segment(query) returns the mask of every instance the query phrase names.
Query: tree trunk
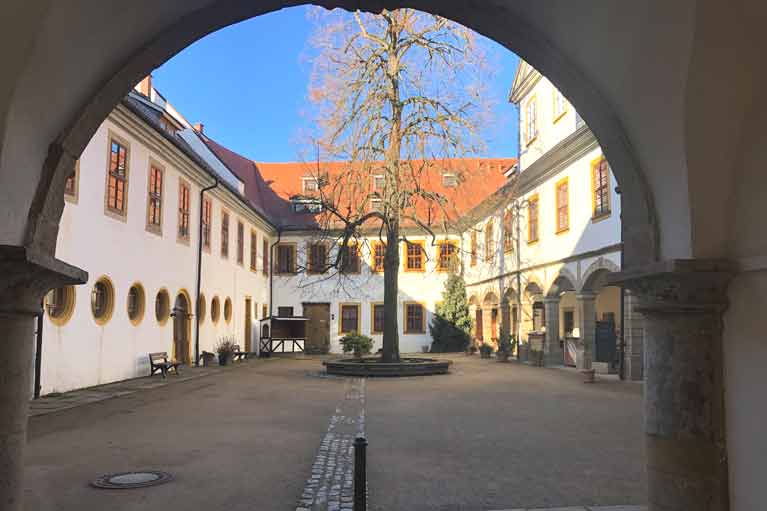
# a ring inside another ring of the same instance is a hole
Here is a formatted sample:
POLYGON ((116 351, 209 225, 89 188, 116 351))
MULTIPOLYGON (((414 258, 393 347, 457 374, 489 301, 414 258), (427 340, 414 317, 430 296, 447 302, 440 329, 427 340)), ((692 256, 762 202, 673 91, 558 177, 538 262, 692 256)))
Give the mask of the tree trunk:
POLYGON ((384 319, 383 345, 382 362, 396 362, 400 360, 399 351, 398 328, 398 276, 400 263, 399 248, 399 224, 393 220, 387 229, 387 239, 384 264, 384 319))

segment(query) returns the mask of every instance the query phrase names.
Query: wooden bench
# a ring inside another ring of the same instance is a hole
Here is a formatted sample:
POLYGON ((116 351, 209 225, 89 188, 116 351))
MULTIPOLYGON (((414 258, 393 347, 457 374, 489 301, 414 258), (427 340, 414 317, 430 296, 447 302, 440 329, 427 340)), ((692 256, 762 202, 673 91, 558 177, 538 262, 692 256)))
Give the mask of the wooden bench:
POLYGON ((153 376, 156 372, 161 372, 163 379, 167 376, 168 372, 173 371, 177 375, 179 375, 179 369, 180 363, 168 359, 167 352, 157 352, 155 353, 149 353, 150 369, 150 376, 153 376))
POLYGON ((232 361, 240 361, 244 360, 248 358, 248 352, 246 352, 242 351, 240 345, 234 345, 234 350, 232 354, 232 361))

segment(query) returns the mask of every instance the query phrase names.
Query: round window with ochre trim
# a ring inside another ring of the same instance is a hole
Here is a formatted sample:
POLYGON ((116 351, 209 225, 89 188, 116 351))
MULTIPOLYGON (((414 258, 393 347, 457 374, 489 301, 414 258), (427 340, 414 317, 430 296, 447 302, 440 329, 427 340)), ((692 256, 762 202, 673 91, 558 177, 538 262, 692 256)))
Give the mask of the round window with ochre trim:
POLYGON ((227 323, 230 323, 232 318, 232 303, 231 299, 227 297, 225 301, 224 308, 224 318, 227 323))
POLYGON ((205 295, 201 293, 198 300, 197 313, 198 320, 199 324, 203 324, 205 320, 206 314, 206 300, 205 295))
POLYGON ((218 296, 214 296, 212 300, 211 307, 211 319, 215 325, 217 324, 220 318, 220 300, 218 296))
POLYGON ((74 286, 66 286, 64 287, 51 290, 46 296, 45 301, 45 309, 51 322, 58 326, 62 326, 67 323, 73 314, 75 306, 75 290, 74 286))
POLYGON ((94 285, 91 291, 91 308, 93 316, 96 322, 101 325, 106 324, 111 319, 114 309, 114 287, 110 280, 106 277, 101 277, 94 285))
POLYGON ((129 319, 134 326, 140 324, 144 317, 146 300, 145 297, 145 293, 142 285, 138 283, 134 283, 129 290, 127 302, 127 310, 129 319))
POLYGON ((169 295, 166 289, 161 289, 157 294, 155 302, 155 313, 156 319, 160 325, 164 325, 167 321, 169 317, 170 313, 170 308, 169 295))

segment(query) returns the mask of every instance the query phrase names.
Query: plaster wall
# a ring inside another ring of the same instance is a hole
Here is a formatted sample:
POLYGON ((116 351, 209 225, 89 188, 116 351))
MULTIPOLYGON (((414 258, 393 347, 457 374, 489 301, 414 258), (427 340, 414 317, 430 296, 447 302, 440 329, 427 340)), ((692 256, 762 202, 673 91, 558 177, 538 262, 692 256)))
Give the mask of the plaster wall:
MULTIPOLYGON (((63 326, 56 326, 47 315, 44 323, 41 384, 43 393, 58 392, 149 374, 148 352, 164 351, 173 354, 173 319, 160 325, 155 315, 155 299, 160 288, 168 291, 171 309, 176 297, 183 289, 194 304, 200 187, 213 180, 202 181, 161 145, 162 141, 145 131, 134 131, 118 116, 113 116, 103 123, 80 158, 79 193, 77 203, 67 202, 62 218, 57 247, 57 257, 89 271, 89 282, 85 285, 75 287, 75 310, 70 320, 63 326), (123 221, 105 215, 104 209, 109 133, 117 134, 129 143, 129 163, 127 220, 123 221), (150 158, 165 167, 162 236, 146 231, 147 182, 150 158), (114 313, 104 326, 96 324, 91 311, 91 291, 95 282, 106 275, 114 285, 114 313), (184 179, 191 187, 190 239, 188 243, 177 242, 178 188, 180 179, 184 179), (127 298, 129 287, 138 282, 144 287, 145 309, 143 320, 135 327, 128 319, 127 298)), ((266 232, 253 215, 238 214, 237 203, 229 193, 219 189, 211 194, 213 202, 212 250, 203 254, 202 292, 205 296, 207 313, 200 331, 200 350, 212 351, 220 335, 234 335, 244 349, 245 297, 250 296, 258 308, 268 300, 268 281, 261 271, 261 242, 266 232), (224 205, 231 212, 229 259, 220 257, 221 209, 224 205), (238 218, 245 223, 245 266, 236 265, 236 229, 238 218), (257 229, 259 264, 257 273, 249 271, 250 227, 257 229), (221 298, 222 317, 216 325, 210 319, 211 301, 215 294, 221 298), (228 297, 233 301, 232 319, 227 323, 223 317, 224 300, 228 297)), ((193 357, 193 336, 190 351, 193 357)))
MULTIPOLYGON (((343 335, 339 333, 340 318, 339 307, 341 303, 360 303, 361 333, 370 336, 374 339, 373 353, 382 347, 382 334, 372 334, 372 304, 384 302, 384 283, 383 274, 372 273, 370 266, 370 247, 374 240, 370 239, 361 246, 361 273, 357 275, 336 276, 299 274, 294 276, 274 275, 274 311, 279 306, 292 306, 296 315, 302 314, 304 303, 330 303, 331 318, 330 325, 331 352, 338 353, 342 352, 339 340, 343 335)), ((431 245, 431 239, 415 236, 408 236, 411 241, 424 241, 427 255, 425 272, 406 272, 402 255, 399 276, 398 315, 400 353, 419 353, 422 347, 432 343, 429 326, 437 302, 441 301, 447 274, 436 270, 437 247, 431 245), (404 334, 404 306, 405 302, 419 302, 425 307, 425 334, 404 334)), ((282 242, 297 244, 298 267, 306 267, 306 244, 313 239, 306 236, 283 236, 282 242)), ((447 237, 453 240, 458 241, 458 237, 447 237)))

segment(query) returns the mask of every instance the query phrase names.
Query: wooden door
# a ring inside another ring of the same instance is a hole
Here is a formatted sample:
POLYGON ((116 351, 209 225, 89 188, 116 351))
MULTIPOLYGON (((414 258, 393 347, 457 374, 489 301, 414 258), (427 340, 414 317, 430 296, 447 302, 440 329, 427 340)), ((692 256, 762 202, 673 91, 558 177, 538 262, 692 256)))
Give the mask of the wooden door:
POLYGON ((321 354, 328 353, 330 348, 330 304, 326 303, 307 303, 303 305, 304 314, 308 319, 306 326, 306 334, 305 353, 321 354))
POLYGON ((191 326, 189 310, 189 304, 184 294, 179 294, 176 300, 172 315, 173 319, 174 354, 176 361, 185 364, 191 364, 190 338, 191 326))
POLYGON ((245 298, 245 317, 244 336, 245 338, 244 343, 245 347, 244 351, 248 352, 248 353, 252 352, 252 305, 251 298, 245 298))
POLYGON ((475 338, 481 341, 484 339, 483 322, 483 312, 481 308, 477 308, 475 312, 475 338))

